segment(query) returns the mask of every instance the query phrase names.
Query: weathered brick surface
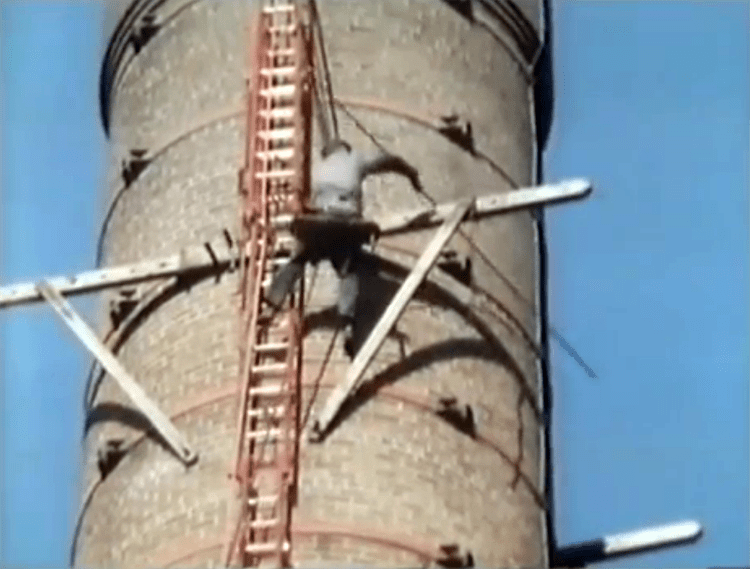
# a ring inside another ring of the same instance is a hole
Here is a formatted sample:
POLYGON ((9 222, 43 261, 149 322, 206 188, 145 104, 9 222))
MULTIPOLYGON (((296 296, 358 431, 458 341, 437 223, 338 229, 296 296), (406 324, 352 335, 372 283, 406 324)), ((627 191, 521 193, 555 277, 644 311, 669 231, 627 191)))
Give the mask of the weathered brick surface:
MULTIPOLYGON (((295 524, 308 529, 317 523, 389 532, 409 542, 459 543, 483 566, 539 566, 544 563, 540 494, 538 421, 532 410, 538 390, 534 356, 517 329, 476 294, 467 314, 438 298, 421 295, 408 308, 365 376, 369 383, 324 445, 302 444, 299 502, 294 512, 295 524), (479 435, 473 439, 433 413, 439 398, 450 396, 473 409, 479 435)), ((419 167, 426 189, 438 200, 507 189, 530 182, 532 151, 527 80, 506 47, 485 28, 470 23, 443 2, 407 0, 369 1, 319 0, 336 96, 383 105, 397 113, 349 106, 359 125, 340 112, 341 134, 359 146, 374 148, 362 129, 419 167), (433 117, 455 113, 471 121, 477 156, 464 151, 431 128, 402 116, 433 117)), ((169 415, 183 411, 174 421, 200 453, 200 461, 188 471, 157 443, 148 438, 136 446, 97 489, 87 510, 78 544, 77 565, 133 567, 165 562, 166 545, 186 541, 181 566, 213 566, 220 561, 221 548, 203 549, 190 558, 190 548, 224 535, 238 504, 226 476, 233 456, 237 403, 230 390, 237 380, 236 275, 226 275, 217 283, 213 278, 162 296, 127 336, 118 352, 122 362, 169 415), (195 406, 195 401, 215 394, 215 402, 195 406)), ((122 196, 105 238, 106 264, 129 262, 177 252, 180 248, 219 237, 224 227, 236 232, 237 209, 236 176, 243 152, 243 117, 207 121, 242 104, 248 38, 244 32, 252 2, 205 0, 175 12, 185 1, 175 0, 160 6, 168 22, 137 55, 124 59, 112 97, 111 132, 117 149, 165 147, 122 196)), ((310 288, 303 374, 303 409, 319 410, 332 385, 347 372, 339 340, 317 390, 313 388, 333 332, 324 310, 335 301, 336 280, 324 263, 310 288)), ((533 226, 527 212, 464 226, 466 231, 527 300, 534 299, 533 226)), ((301 566, 361 565, 418 566, 423 562, 412 552, 340 535, 306 533, 294 539, 294 562, 301 566)), ((531 335, 535 324, 534 311, 476 256, 461 238, 455 237, 449 246, 472 258, 476 282, 492 292, 531 335)), ((366 184, 366 214, 421 205, 404 180, 388 175, 366 184)), ((140 425, 98 420, 88 432, 87 479, 97 479, 95 451, 106 439, 139 435, 140 425)), ((391 274, 372 275, 362 295, 363 321, 373 323, 398 285, 391 274)), ((431 231, 382 240, 378 247, 408 266, 429 240, 431 231)), ((129 405, 110 378, 98 392, 97 406, 129 405)), ((539 3, 521 2, 521 10, 531 18, 539 3)))

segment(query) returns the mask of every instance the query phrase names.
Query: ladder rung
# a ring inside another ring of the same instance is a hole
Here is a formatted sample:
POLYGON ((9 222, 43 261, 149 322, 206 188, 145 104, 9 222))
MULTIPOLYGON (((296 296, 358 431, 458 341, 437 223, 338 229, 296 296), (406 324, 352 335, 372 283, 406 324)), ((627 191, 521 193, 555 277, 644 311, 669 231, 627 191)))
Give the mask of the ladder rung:
POLYGON ((263 159, 272 159, 276 158, 282 160, 287 160, 291 159, 294 155, 294 148, 284 148, 282 149, 278 149, 266 151, 258 152, 256 153, 256 157, 263 159))
POLYGON ((262 504, 267 504, 271 505, 276 503, 279 500, 278 495, 274 495, 270 496, 260 496, 248 499, 248 506, 252 507, 256 507, 262 504))
POLYGON ((292 56, 296 54, 297 50, 294 48, 283 48, 281 49, 273 49, 267 51, 268 55, 273 56, 292 56))
POLYGON ((295 216, 292 214, 279 214, 271 218, 271 225, 274 227, 286 227, 290 225, 294 219, 295 216))
POLYGON ((278 235, 277 233, 276 241, 275 245, 280 246, 283 244, 288 246, 296 244, 296 238, 292 235, 278 235))
POLYGON ((280 405, 269 408, 267 407, 261 408, 248 410, 247 415, 249 417, 258 417, 262 418, 267 416, 273 418, 277 418, 283 415, 285 408, 283 405, 280 405))
POLYGON ((264 386, 251 387, 249 390, 251 396, 266 396, 281 395, 286 391, 283 385, 268 385, 264 386))
POLYGON ((296 240, 293 236, 277 236, 275 244, 276 247, 282 250, 285 250, 291 247, 295 244, 296 240))
POLYGON ((258 132, 257 135, 260 138, 268 140, 290 139, 294 137, 295 132, 295 128, 280 128, 276 129, 272 129, 258 132))
POLYGON ((297 24, 293 24, 289 25, 275 26, 270 26, 266 28, 268 32, 275 33, 292 33, 296 31, 298 27, 297 24))
POLYGON ((280 362, 282 363, 264 364, 252 367, 252 373, 279 374, 287 371, 289 368, 288 364, 284 362, 280 362))
POLYGON ((265 68, 260 70, 260 75, 273 76, 287 76, 292 75, 296 72, 297 68, 296 66, 283 66, 285 67, 269 68, 265 68))
POLYGON ((255 347, 255 351, 259 353, 277 352, 287 350, 291 345, 287 342, 280 342, 278 343, 257 344, 255 347))
POLYGON ((284 4, 286 5, 265 6, 262 11, 267 14, 271 14, 277 12, 289 12, 293 11, 294 7, 292 4, 284 4))
POLYGON ((267 97, 273 97, 280 96, 278 97, 288 96, 294 94, 295 90, 295 84, 288 84, 290 85, 285 85, 270 87, 259 91, 259 95, 267 97))
POLYGON ((247 544, 245 548, 245 552, 253 555, 274 554, 281 550, 286 552, 290 550, 290 545, 288 541, 282 543, 280 548, 278 543, 259 543, 247 544))
POLYGON ((286 178, 290 178, 297 174, 296 170, 275 170, 277 171, 263 172, 259 172, 255 174, 256 179, 271 179, 286 178))
POLYGON ((261 116, 269 118, 293 118, 295 114, 295 111, 294 107, 289 106, 287 107, 281 107, 267 110, 263 110, 257 111, 261 116))
POLYGON ((254 520, 250 522, 249 526, 254 529, 258 529, 271 528, 280 524, 280 520, 276 518, 274 519, 268 519, 254 520))
POLYGON ((246 439, 263 439, 267 438, 272 439, 276 439, 280 437, 282 433, 281 429, 270 429, 268 430, 250 431, 246 433, 246 439))

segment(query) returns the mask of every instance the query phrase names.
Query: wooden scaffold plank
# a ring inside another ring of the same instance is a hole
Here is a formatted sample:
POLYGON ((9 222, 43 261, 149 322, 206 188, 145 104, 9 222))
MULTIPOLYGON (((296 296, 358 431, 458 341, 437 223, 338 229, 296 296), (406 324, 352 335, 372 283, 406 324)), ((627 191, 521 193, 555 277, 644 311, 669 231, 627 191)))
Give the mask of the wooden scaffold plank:
MULTIPOLYGON (((72 277, 57 277, 49 280, 50 285, 64 295, 91 293, 113 287, 127 285, 184 274, 192 271, 207 270, 214 267, 217 272, 227 270, 236 254, 230 251, 224 250, 213 253, 205 245, 186 249, 177 254, 143 262, 82 272, 72 277)), ((19 284, 0 287, 0 308, 44 300, 37 289, 35 283, 19 283, 19 284)))
MULTIPOLYGON (((475 205, 471 214, 471 219, 477 219, 541 205, 548 205, 586 198, 592 190, 592 184, 584 179, 573 179, 558 184, 533 187, 479 196, 475 199, 475 205)), ((440 225, 459 202, 448 202, 388 215, 375 216, 372 220, 379 227, 381 236, 440 225)), ((274 218, 273 223, 278 229, 288 227, 294 219, 292 215, 279 215, 274 218)))

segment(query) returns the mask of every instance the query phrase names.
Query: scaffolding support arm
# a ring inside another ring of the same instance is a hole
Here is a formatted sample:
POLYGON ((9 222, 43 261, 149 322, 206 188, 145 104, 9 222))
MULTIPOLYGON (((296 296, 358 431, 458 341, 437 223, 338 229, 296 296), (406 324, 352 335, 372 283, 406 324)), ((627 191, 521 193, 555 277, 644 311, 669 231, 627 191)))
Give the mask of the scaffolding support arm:
POLYGON ((557 568, 581 568, 591 564, 610 559, 671 547, 680 546, 693 543, 703 536, 703 528, 701 524, 694 520, 680 522, 602 537, 594 540, 569 545, 556 550, 551 566, 557 568))
MULTIPOLYGON (((519 189, 506 192, 490 194, 477 197, 469 219, 477 219, 483 217, 531 207, 542 204, 549 205, 585 198, 592 192, 592 184, 586 179, 572 179, 558 184, 519 189)), ((380 229, 381 235, 392 234, 419 228, 437 225, 447 218, 458 202, 450 202, 388 216, 375 220, 380 229)))
MULTIPOLYGON (((590 181, 583 179, 572 179, 556 184, 538 186, 485 195, 477 197, 469 219, 479 219, 487 216, 496 215, 539 205, 551 205, 586 198, 592 191, 593 187, 590 181)), ((438 225, 446 219, 458 202, 449 202, 384 216, 376 216, 373 220, 379 227, 381 235, 394 234, 438 225)), ((292 215, 277 216, 272 223, 278 228, 286 227, 294 220, 292 215)))
MULTIPOLYGON (((71 277, 59 277, 49 280, 49 284, 64 295, 90 293, 117 286, 121 286, 180 275, 194 271, 214 269, 218 272, 226 270, 237 255, 226 249, 214 254, 210 244, 186 249, 175 255, 143 262, 83 272, 71 277)), ((33 282, 0 287, 0 308, 44 300, 33 282)))
POLYGON ((39 294, 49 303, 60 318, 73 332, 88 350, 99 362, 106 371, 113 377, 135 405, 147 418, 183 463, 190 465, 197 460, 197 454, 190 448, 185 439, 169 419, 130 375, 119 362, 111 351, 98 339, 93 331, 56 289, 48 282, 41 282, 35 286, 39 294))
POLYGON ((344 402, 385 340, 389 332, 398 319, 429 271, 434 265, 442 249, 455 232, 473 204, 474 200, 466 200, 456 204, 424 251, 388 306, 352 363, 343 381, 334 389, 313 426, 313 439, 322 438, 344 402))

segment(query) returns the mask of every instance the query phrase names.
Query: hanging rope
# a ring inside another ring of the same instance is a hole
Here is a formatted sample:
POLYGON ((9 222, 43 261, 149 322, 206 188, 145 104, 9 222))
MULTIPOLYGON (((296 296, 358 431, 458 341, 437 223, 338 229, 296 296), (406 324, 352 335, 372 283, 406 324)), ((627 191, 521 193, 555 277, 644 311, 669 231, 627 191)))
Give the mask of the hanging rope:
POLYGON ((325 43, 316 0, 308 0, 311 20, 311 29, 314 41, 314 49, 317 59, 315 68, 315 86, 316 112, 324 145, 328 144, 331 140, 339 137, 339 133, 332 88, 331 76, 325 48, 325 43), (322 69, 322 74, 318 71, 322 69))

